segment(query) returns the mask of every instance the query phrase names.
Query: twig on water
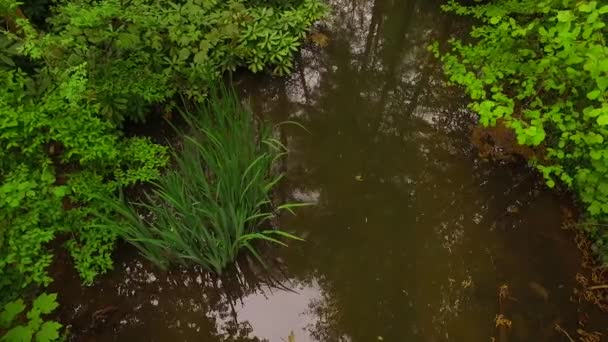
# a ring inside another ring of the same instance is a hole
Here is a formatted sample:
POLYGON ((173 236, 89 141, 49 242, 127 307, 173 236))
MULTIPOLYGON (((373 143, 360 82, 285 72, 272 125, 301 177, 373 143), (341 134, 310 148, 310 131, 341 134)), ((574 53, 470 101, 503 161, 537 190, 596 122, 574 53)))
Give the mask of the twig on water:
POLYGON ((602 284, 604 285, 599 285, 593 286, 586 288, 589 290, 608 289, 608 284, 602 284))
POLYGON ((570 342, 576 342, 572 338, 568 333, 568 332, 563 329, 558 323, 555 323, 555 330, 562 333, 568 338, 570 342))

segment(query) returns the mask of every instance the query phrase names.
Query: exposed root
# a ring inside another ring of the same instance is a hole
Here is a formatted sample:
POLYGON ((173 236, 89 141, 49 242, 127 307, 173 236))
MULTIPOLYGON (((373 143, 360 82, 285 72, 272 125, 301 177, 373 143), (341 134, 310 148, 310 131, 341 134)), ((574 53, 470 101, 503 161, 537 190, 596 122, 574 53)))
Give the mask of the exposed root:
POLYGON ((570 342, 575 342, 575 340, 570 336, 568 332, 563 329, 558 323, 555 323, 555 327, 554 325, 555 330, 563 334, 567 337, 570 342))
POLYGON ((582 252, 582 266, 587 271, 585 275, 578 273, 575 279, 579 286, 574 289, 574 293, 579 302, 585 301, 591 303, 600 308, 603 312, 608 312, 608 267, 602 266, 598 264, 597 259, 593 253, 591 247, 591 243, 579 227, 571 221, 565 228, 572 229, 575 233, 575 241, 577 248, 582 252))

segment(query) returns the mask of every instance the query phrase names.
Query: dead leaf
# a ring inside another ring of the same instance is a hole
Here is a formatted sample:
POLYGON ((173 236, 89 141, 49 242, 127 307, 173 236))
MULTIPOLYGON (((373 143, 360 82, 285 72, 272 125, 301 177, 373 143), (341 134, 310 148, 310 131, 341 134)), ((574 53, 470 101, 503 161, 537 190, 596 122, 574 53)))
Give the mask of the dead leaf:
POLYGON ((314 44, 322 48, 323 48, 329 45, 329 36, 328 38, 325 34, 318 32, 317 33, 313 33, 310 35, 310 39, 313 43, 314 44))

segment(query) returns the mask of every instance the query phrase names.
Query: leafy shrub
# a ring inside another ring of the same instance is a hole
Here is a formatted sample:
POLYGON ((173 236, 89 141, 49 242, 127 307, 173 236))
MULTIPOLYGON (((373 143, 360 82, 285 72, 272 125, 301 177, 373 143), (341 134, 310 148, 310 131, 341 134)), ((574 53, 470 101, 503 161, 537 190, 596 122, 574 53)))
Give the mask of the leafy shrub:
POLYGON ((207 85, 226 71, 233 71, 240 66, 245 66, 255 73, 271 66, 276 74, 288 73, 292 67, 292 57, 310 26, 327 11, 319 0, 305 0, 272 6, 243 0, 181 1, 142 0, 134 1, 105 0, 101 1, 73 0, 60 3, 55 9, 55 15, 49 19, 51 31, 42 36, 30 35, 26 45, 30 56, 44 59, 52 74, 71 66, 86 63, 91 82, 86 91, 88 98, 100 104, 102 113, 116 123, 121 123, 125 116, 136 119, 144 119, 149 104, 162 102, 176 94, 183 94, 200 100, 204 97, 207 85))
POLYGON ((27 322, 23 325, 16 325, 19 316, 24 311, 26 307, 22 298, 6 304, 0 314, 0 332, 5 329, 6 333, 0 338, 0 341, 15 342, 27 342, 31 341, 44 342, 56 341, 60 338, 59 331, 63 325, 54 321, 44 321, 41 315, 49 314, 57 308, 56 294, 49 294, 43 293, 35 299, 30 310, 26 313, 27 322))
MULTIPOLYGON (((443 9, 476 18, 480 22, 470 33, 473 43, 466 43, 455 39, 450 42, 450 51, 441 57, 451 82, 464 86, 473 100, 470 106, 479 116, 479 123, 484 126, 495 125, 500 122, 514 131, 520 144, 537 147, 539 157, 531 162, 543 173, 548 187, 554 187, 558 180, 577 192, 589 215, 603 221, 608 215, 608 102, 606 90, 608 86, 608 48, 605 44, 608 6, 604 1, 547 0, 541 1, 500 0, 488 4, 473 6, 463 6, 452 1, 443 9)), ((604 261, 608 263, 608 233, 597 225, 589 225, 596 240, 596 248, 603 256, 604 261)), ((433 49, 439 57, 439 50, 436 44, 433 49)))
MULTIPOLYGON (((196 114, 184 114, 192 132, 185 135, 182 148, 172 152, 176 168, 168 171, 155 184, 155 189, 146 196, 147 203, 117 204, 113 200, 107 201, 121 217, 117 222, 114 217, 105 216, 105 224, 99 225, 100 230, 114 230, 137 248, 147 258, 163 268, 172 263, 195 263, 219 273, 234 260, 241 249, 246 248, 259 259, 259 255, 252 244, 255 240, 264 240, 284 245, 274 237, 298 238, 279 230, 268 229, 260 230, 276 214, 271 210, 270 193, 282 176, 270 177, 271 170, 276 160, 284 154, 284 147, 271 136, 271 132, 265 124, 261 126, 257 136, 252 114, 242 106, 234 92, 223 90, 218 93, 212 92, 210 99, 196 114)), ((295 204, 287 204, 276 208, 290 210, 295 204)))
POLYGON ((2 291, 1 300, 7 293, 14 293, 19 289, 31 283, 48 284, 51 279, 46 273, 46 268, 51 264, 52 256, 44 249, 45 244, 53 240, 57 231, 62 230, 62 222, 61 215, 62 209, 61 202, 62 188, 53 186, 55 180, 54 175, 48 166, 41 165, 41 170, 32 170, 25 165, 21 165, 12 172, 6 175, 0 188, 0 218, 2 229, 0 239, 0 287, 2 291))
POLYGON ((115 237, 112 233, 86 230, 82 227, 89 225, 89 205, 94 205, 90 198, 81 195, 92 187, 91 179, 79 183, 76 176, 80 172, 97 175, 97 180, 110 191, 118 187, 151 180, 158 175, 158 169, 167 162, 165 149, 142 138, 123 139, 115 126, 99 117, 98 106, 83 99, 83 90, 87 88, 88 78, 84 66, 80 65, 66 70, 56 79, 61 82, 53 86, 43 84, 37 76, 33 77, 18 69, 0 69, 0 162, 0 303, 4 302, 30 283, 47 285, 51 280, 46 271, 52 260, 52 255, 47 246, 59 234, 72 236, 68 243, 78 269, 86 281, 91 281, 94 275, 111 267, 110 254, 115 237), (95 251, 96 255, 85 263, 79 261, 84 250, 95 251))

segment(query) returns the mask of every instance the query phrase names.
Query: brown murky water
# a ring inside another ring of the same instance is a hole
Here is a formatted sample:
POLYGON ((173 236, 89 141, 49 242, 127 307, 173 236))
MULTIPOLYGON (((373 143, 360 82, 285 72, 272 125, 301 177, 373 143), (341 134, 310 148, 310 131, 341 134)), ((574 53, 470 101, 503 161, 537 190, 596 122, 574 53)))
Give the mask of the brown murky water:
POLYGON ((329 37, 329 45, 323 49, 311 46, 303 50, 298 70, 286 80, 261 77, 241 80, 239 86, 250 99, 256 112, 278 121, 293 120, 302 123, 308 131, 284 125, 280 133, 291 151, 286 164, 287 179, 280 191, 286 200, 315 202, 316 206, 299 210, 297 216, 281 217, 280 226, 305 238, 306 242, 267 252, 275 264, 270 276, 245 259, 241 264, 242 275, 216 279, 199 270, 175 270, 167 274, 148 265, 126 248, 122 248, 114 271, 89 288, 80 288, 78 279, 66 268, 53 286, 60 293, 62 322, 70 323, 74 341, 290 341, 290 333, 298 341, 491 341, 567 341, 566 336, 554 329, 556 323, 576 337, 577 321, 590 319, 586 330, 607 333, 608 320, 593 309, 572 303, 572 289, 580 261, 569 232, 561 230, 563 200, 547 191, 527 167, 487 163, 477 158, 470 143, 465 99, 458 90, 443 87, 440 69, 426 51, 426 45, 434 39, 443 40, 462 29, 458 22, 438 11, 440 1, 417 0, 332 0, 333 16, 322 31, 329 37), (495 329, 495 318, 500 312, 513 322, 510 331, 495 329), (497 289, 506 284, 509 292, 501 301, 497 289))

